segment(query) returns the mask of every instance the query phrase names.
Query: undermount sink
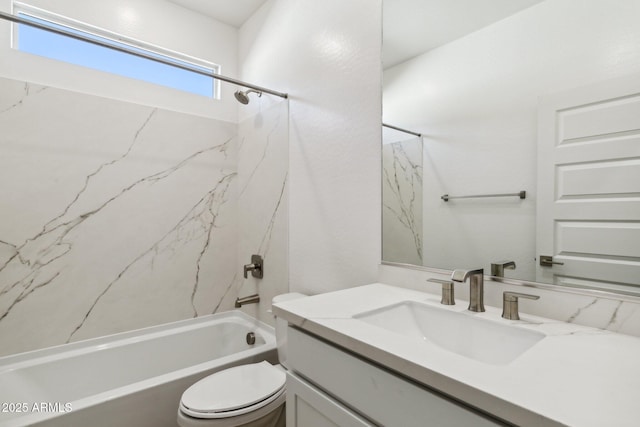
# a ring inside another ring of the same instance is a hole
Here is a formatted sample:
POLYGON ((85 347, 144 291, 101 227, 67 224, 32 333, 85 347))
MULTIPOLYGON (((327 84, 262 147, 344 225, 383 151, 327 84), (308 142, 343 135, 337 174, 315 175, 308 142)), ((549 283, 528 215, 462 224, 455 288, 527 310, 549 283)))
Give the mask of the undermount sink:
POLYGON ((475 313, 454 311, 412 301, 407 301, 355 315, 354 318, 397 334, 413 339, 434 344, 444 349, 465 357, 491 364, 502 365, 510 363, 546 336, 539 332, 522 328, 506 323, 500 323, 501 319, 496 321, 479 318, 475 313))

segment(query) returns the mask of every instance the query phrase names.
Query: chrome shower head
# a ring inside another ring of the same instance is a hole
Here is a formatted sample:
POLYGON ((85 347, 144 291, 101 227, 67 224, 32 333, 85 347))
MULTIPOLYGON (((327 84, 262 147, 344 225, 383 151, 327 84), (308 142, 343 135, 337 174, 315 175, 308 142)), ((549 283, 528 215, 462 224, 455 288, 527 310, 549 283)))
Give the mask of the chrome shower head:
POLYGON ((252 92, 257 93, 259 98, 260 97, 262 96, 262 92, 255 90, 249 90, 242 92, 244 91, 237 90, 234 95, 237 100, 241 103, 245 105, 249 103, 249 99, 248 94, 252 92))

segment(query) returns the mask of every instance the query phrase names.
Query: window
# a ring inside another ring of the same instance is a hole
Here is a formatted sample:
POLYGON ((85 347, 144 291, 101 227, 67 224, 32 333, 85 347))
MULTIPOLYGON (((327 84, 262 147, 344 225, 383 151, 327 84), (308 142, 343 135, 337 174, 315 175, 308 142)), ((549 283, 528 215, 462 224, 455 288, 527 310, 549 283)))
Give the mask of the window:
MULTIPOLYGON (((127 77, 141 80, 209 97, 216 97, 216 82, 212 77, 112 49, 23 24, 17 24, 16 37, 14 37, 14 47, 21 51, 99 70, 127 77)), ((27 10, 22 6, 16 10, 18 16, 26 20, 55 29, 59 29, 113 46, 134 51, 207 73, 217 73, 219 67, 204 62, 188 61, 176 54, 169 55, 162 49, 125 39, 105 31, 92 28, 88 31, 89 27, 75 22, 71 25, 56 15, 38 10, 27 10)))

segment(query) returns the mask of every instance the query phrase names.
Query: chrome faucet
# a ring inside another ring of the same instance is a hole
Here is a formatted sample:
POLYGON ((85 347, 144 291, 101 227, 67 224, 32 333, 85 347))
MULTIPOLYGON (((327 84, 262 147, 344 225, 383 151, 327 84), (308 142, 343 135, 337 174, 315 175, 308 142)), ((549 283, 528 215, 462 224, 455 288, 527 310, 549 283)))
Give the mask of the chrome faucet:
POLYGON ((484 294, 483 285, 484 271, 481 267, 480 269, 468 270, 454 270, 451 276, 451 280, 455 282, 465 282, 468 277, 470 280, 470 297, 468 310, 475 312, 484 312, 485 310, 483 302, 483 292, 484 294))

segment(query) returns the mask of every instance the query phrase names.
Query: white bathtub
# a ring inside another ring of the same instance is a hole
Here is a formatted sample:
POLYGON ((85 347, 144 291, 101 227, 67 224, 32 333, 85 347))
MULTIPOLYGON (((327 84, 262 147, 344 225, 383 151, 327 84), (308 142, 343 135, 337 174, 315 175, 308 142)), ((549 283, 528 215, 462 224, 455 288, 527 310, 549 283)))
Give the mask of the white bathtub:
POLYGON ((235 365, 266 360, 274 363, 276 358, 274 329, 238 311, 234 311, 192 319, 0 358, 0 426, 26 426, 30 425, 76 427, 113 426, 149 427, 176 426, 177 409, 182 392, 198 380, 214 372, 235 365), (247 332, 255 332, 256 341, 253 346, 246 343, 247 332))

